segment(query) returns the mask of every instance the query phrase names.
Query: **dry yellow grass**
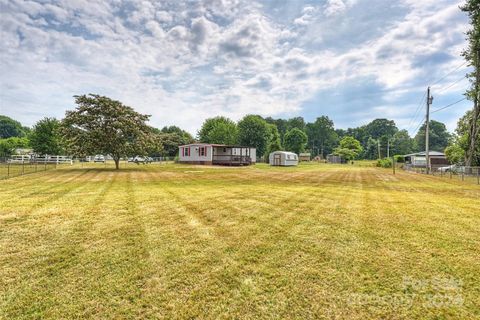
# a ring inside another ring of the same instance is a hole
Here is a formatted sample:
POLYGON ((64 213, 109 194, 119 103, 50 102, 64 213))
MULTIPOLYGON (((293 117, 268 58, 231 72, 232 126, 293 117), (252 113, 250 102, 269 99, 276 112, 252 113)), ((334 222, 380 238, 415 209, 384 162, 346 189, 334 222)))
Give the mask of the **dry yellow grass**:
POLYGON ((263 165, 245 168, 198 167, 170 164, 143 166, 131 165, 119 172, 103 167, 61 169, 2 181, 0 188, 0 319, 28 319, 39 318, 72 319, 84 318, 111 319, 151 318, 264 319, 344 319, 471 319, 480 317, 480 186, 401 172, 394 176, 388 170, 347 166, 305 165, 295 168, 273 168, 263 165))

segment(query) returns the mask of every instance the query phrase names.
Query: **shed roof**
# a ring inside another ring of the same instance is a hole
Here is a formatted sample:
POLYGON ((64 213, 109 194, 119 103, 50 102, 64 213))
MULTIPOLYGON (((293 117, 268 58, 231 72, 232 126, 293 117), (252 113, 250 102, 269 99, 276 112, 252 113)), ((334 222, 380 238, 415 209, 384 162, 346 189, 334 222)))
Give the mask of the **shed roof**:
POLYGON ((272 154, 276 153, 277 154, 285 154, 296 155, 296 153, 291 152, 287 151, 283 151, 279 150, 278 151, 274 151, 270 153, 272 154))
MULTIPOLYGON (((426 151, 422 151, 422 152, 415 153, 404 155, 404 157, 411 156, 424 156, 426 155, 426 151)), ((429 151, 429 156, 445 156, 445 154, 441 152, 435 151, 429 151)))

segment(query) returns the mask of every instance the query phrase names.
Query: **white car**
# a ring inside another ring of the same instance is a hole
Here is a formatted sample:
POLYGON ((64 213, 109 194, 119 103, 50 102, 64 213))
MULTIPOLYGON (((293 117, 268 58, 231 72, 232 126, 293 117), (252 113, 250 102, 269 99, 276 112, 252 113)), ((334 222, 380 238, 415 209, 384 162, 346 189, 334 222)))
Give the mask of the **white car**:
POLYGON ((141 164, 140 163, 144 164, 151 163, 153 159, 149 157, 145 156, 146 157, 141 156, 137 156, 133 158, 133 162, 137 164, 141 164))
POLYGON ((102 155, 96 155, 94 158, 94 163, 99 162, 105 163, 105 157, 102 155))
POLYGON ((453 165, 442 167, 438 168, 438 171, 446 173, 447 172, 460 173, 465 172, 465 168, 466 167, 453 164, 453 165))

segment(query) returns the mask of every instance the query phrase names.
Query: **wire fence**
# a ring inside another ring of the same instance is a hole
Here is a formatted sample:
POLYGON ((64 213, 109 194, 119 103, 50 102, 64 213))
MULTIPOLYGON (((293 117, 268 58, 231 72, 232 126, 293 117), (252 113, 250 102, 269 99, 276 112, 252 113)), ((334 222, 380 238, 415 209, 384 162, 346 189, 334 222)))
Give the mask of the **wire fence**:
POLYGON ((56 169, 58 164, 45 161, 46 162, 37 162, 25 161, 11 162, 9 158, 0 158, 0 180, 16 177, 28 174, 56 169))
MULTIPOLYGON (((77 159, 73 161, 69 157, 67 162, 57 156, 53 157, 38 157, 34 158, 4 157, 0 157, 0 180, 7 179, 33 173, 51 170, 68 165, 74 165, 75 167, 88 168, 115 168, 115 164, 114 161, 109 159, 101 161, 81 161, 84 159, 77 159)), ((175 161, 175 157, 154 157, 156 158, 151 158, 147 161, 135 161, 131 159, 122 159, 119 164, 121 168, 132 167, 136 166, 164 164, 175 161)))
MULTIPOLYGON (((454 179, 474 183, 480 185, 480 167, 476 166, 458 166, 452 165, 450 166, 432 166, 428 172, 429 176, 430 175, 436 176, 448 179, 454 179)), ((423 174, 427 174, 427 167, 421 167, 408 165, 404 165, 403 168, 407 171, 419 173, 423 174)))

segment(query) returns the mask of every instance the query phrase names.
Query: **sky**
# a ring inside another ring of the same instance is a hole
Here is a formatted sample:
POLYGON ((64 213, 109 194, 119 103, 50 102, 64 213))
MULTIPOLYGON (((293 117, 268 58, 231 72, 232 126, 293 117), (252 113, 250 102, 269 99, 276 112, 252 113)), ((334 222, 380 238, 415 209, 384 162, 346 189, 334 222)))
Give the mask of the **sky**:
MULTIPOLYGON (((222 115, 237 121, 247 114, 285 118, 301 116, 307 121, 314 121, 317 116, 326 115, 334 121, 336 128, 358 127, 376 118, 392 118, 400 129, 407 129, 413 135, 425 114, 424 94, 428 85, 432 85, 432 111, 460 100, 469 84, 463 75, 471 69, 460 55, 466 46, 465 32, 469 27, 467 16, 458 9, 463 1, 449 0, 328 0, 314 1, 292 0, 247 1, 235 0, 178 1, 104 0, 0 0, 0 114, 7 115, 29 126, 45 116, 63 118, 65 111, 75 109, 74 95, 93 93, 108 96, 151 116, 150 124, 157 127, 174 124, 195 134, 205 119, 222 115)), ((473 104, 465 100, 432 115, 432 119, 444 122, 451 132, 455 129, 457 121, 473 104)))

